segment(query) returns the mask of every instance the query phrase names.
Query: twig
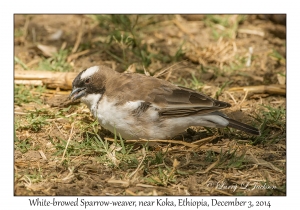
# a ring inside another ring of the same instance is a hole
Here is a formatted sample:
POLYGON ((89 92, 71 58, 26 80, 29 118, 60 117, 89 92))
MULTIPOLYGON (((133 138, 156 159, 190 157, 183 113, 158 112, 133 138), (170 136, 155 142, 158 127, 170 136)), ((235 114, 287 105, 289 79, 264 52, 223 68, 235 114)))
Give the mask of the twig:
POLYGON ((142 164, 146 156, 145 148, 142 149, 143 157, 141 161, 135 171, 131 173, 128 177, 129 178, 130 178, 138 171, 142 164))
MULTIPOLYGON (((34 71, 28 70, 26 71, 15 71, 14 78, 14 82, 20 84, 20 79, 23 84, 26 82, 24 80, 33 80, 35 85, 36 84, 41 84, 45 85, 49 88, 55 88, 59 87, 61 89, 67 90, 71 90, 72 88, 72 83, 75 78, 78 74, 79 73, 73 72, 60 72, 34 71)), ((28 84, 32 83, 32 81, 31 82, 27 82, 28 84)))
POLYGON ((135 187, 139 187, 150 188, 154 188, 158 186, 155 186, 146 184, 142 184, 140 183, 135 185, 137 186, 135 187))
POLYGON ((41 59, 39 58, 35 59, 34 59, 27 63, 26 66, 29 67, 39 62, 40 62, 41 59))
POLYGON ((108 180, 107 183, 112 184, 120 184, 124 187, 129 187, 130 183, 128 182, 130 181, 118 180, 112 178, 108 180))
POLYGON ((249 95, 258 94, 262 94, 264 93, 271 94, 286 95, 286 86, 284 85, 261 85, 259 86, 254 86, 238 87, 234 87, 229 89, 228 91, 247 91, 249 92, 248 97, 249 95))
POLYGON ((54 120, 53 122, 61 134, 65 137, 65 136, 59 128, 57 124, 56 124, 54 120))
POLYGON ((73 133, 74 123, 73 121, 72 125, 71 130, 68 141, 67 142, 65 149, 63 153, 62 159, 61 162, 63 162, 66 151, 68 147, 70 141, 73 133))
POLYGON ((219 156, 217 160, 217 161, 213 163, 204 171, 199 171, 195 173, 199 174, 204 174, 208 173, 211 169, 215 167, 220 161, 219 156))
POLYGON ((70 167, 72 168, 68 167, 69 172, 67 176, 61 179, 61 181, 65 181, 74 177, 74 172, 73 174, 74 168, 75 167, 70 167))
POLYGON ((237 103, 235 99, 231 93, 227 91, 224 92, 229 95, 234 102, 236 105, 237 103))
POLYGON ((249 53, 246 64, 246 67, 250 67, 251 66, 251 62, 253 51, 253 47, 249 47, 249 53))
POLYGON ((209 137, 195 141, 190 144, 194 144, 200 146, 213 140, 217 138, 218 136, 219 138, 219 135, 216 135, 209 137))
POLYGON ((128 189, 126 189, 125 192, 130 195, 134 196, 138 195, 136 194, 130 190, 128 189))
POLYGON ((21 112, 16 112, 15 110, 14 114, 19 115, 27 115, 27 113, 21 112))
POLYGON ((71 62, 71 61, 76 59, 81 56, 89 53, 92 51, 97 51, 95 50, 88 49, 77 53, 71 54, 69 57, 68 55, 67 62, 71 62))
POLYGON ((262 36, 260 37, 264 37, 265 33, 262 31, 257 30, 245 29, 238 29, 237 32, 240 33, 248 34, 262 36))
MULTIPOLYGON (((173 71, 172 68, 173 67, 177 65, 178 65, 184 61, 180 61, 180 62, 174 64, 158 72, 153 75, 153 77, 156 77, 157 78, 167 73, 168 71, 169 73, 173 71)), ((168 76, 169 78, 169 75, 168 76)))
POLYGON ((24 85, 41 86, 43 85, 43 82, 40 80, 15 80, 14 82, 15 84, 24 85))
POLYGON ((248 95, 248 90, 246 90, 245 93, 244 97, 240 103, 238 104, 241 105, 242 105, 248 95))
POLYGON ((38 151, 43 159, 46 160, 47 160, 47 158, 42 150, 38 150, 38 151))
MULTIPOLYGON (((225 191, 214 188, 213 191, 215 191, 225 195, 232 196, 232 194, 225 192, 225 191)), ((210 191, 209 189, 208 191, 210 191)))

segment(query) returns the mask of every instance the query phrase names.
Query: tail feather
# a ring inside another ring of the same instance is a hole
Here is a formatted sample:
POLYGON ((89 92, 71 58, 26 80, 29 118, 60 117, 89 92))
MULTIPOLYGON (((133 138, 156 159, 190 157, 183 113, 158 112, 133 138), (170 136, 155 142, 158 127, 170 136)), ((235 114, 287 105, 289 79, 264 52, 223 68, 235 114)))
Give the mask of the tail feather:
POLYGON ((225 117, 229 122, 230 123, 226 126, 230 127, 246 132, 250 134, 256 135, 260 135, 260 130, 251 126, 245 124, 229 118, 225 117))

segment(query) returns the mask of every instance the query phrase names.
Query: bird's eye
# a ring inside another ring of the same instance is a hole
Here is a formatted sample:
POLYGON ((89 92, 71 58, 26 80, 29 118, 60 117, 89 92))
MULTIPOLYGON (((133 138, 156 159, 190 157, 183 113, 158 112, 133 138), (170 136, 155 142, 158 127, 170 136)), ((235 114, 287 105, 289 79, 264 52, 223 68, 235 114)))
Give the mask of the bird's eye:
POLYGON ((88 78, 85 80, 85 84, 89 84, 90 82, 90 78, 88 78))

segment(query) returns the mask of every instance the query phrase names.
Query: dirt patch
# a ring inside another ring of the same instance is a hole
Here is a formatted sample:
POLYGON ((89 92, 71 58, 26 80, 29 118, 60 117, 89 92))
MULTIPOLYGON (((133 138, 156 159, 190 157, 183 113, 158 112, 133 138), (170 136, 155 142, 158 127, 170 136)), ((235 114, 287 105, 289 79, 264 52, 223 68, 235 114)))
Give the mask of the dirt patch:
POLYGON ((286 35, 285 16, 263 15, 140 15, 119 16, 101 15, 15 15, 15 35, 14 39, 15 71, 37 70, 77 72, 94 65, 105 64, 122 73, 128 68, 137 73, 147 72, 154 75, 166 68, 172 69, 159 77, 177 84, 201 91, 210 96, 232 104, 231 108, 225 111, 230 117, 260 128, 262 133, 259 138, 229 129, 207 129, 199 127, 189 128, 186 133, 166 142, 159 141, 145 143, 139 142, 121 141, 111 133, 101 128, 85 106, 79 102, 71 103, 68 99, 69 91, 51 90, 43 87, 15 85, 15 150, 14 154, 15 174, 15 195, 286 195, 286 121, 285 116, 286 102, 285 93, 264 91, 271 85, 278 87, 285 87, 286 63, 286 35), (229 91, 234 87, 262 86, 257 92, 229 91), (46 56, 45 51, 38 48, 39 44, 56 49, 56 54, 46 56), (225 186, 240 186, 235 191, 225 186))

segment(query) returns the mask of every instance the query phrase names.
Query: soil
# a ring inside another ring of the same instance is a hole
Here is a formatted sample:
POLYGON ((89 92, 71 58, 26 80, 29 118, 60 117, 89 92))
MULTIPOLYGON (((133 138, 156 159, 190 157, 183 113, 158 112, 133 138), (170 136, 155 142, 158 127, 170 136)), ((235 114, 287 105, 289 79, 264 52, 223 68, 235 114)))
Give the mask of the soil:
MULTIPOLYGON (((119 167, 113 167, 100 161, 97 152, 68 157, 68 164, 61 160, 62 154, 56 155, 57 149, 52 142, 62 142, 61 139, 68 140, 72 124, 68 119, 50 118, 43 127, 36 131, 24 127, 16 130, 16 138, 21 142, 28 142, 30 148, 21 150, 15 145, 14 158, 15 180, 14 188, 15 195, 285 195, 286 171, 286 144, 285 131, 275 125, 269 129, 268 139, 275 139, 277 135, 283 136, 273 143, 251 143, 251 137, 229 135, 218 130, 218 136, 202 128, 192 128, 179 138, 190 144, 195 141, 212 137, 213 140, 204 145, 199 149, 191 152, 191 147, 178 144, 169 144, 171 148, 166 154, 163 167, 173 168, 175 159, 180 162, 175 181, 169 181, 162 184, 151 184, 143 179, 150 176, 152 172, 143 169, 137 171, 134 177, 128 178, 128 174, 132 173, 136 168, 120 163, 119 167), (239 152, 247 151, 248 164, 240 168, 221 166, 207 170, 216 159, 210 163, 206 161, 207 154, 212 151, 218 155, 222 154, 221 148, 226 150, 235 149, 239 152), (276 190, 262 189, 234 192, 229 189, 215 187, 215 183, 223 182, 229 185, 241 185, 245 182, 257 182, 266 182, 272 186, 276 186, 276 190), (211 182, 214 187, 208 187, 211 182)), ((262 105, 285 109, 285 94, 271 94, 267 92, 258 92, 245 96, 245 92, 239 92, 216 94, 226 82, 231 81, 225 88, 266 85, 285 85, 286 64, 286 28, 284 15, 250 15, 237 25, 238 29, 230 37, 214 38, 212 34, 225 32, 227 28, 220 24, 209 27, 204 15, 176 15, 174 19, 166 15, 154 17, 160 26, 141 34, 142 43, 147 45, 149 51, 158 52, 165 56, 166 63, 153 57, 146 69, 152 75, 179 62, 180 69, 159 77, 175 83, 183 85, 192 83, 192 73, 202 84, 201 91, 208 95, 233 104, 226 112, 229 116, 246 123, 251 123, 256 116, 261 114, 262 105), (242 60, 247 60, 251 53, 252 63, 235 71, 227 70, 230 65, 233 69, 240 65, 242 60), (177 53, 180 46, 182 46, 182 56, 177 60, 169 59, 177 53)), ((126 51, 126 62, 121 62, 108 54, 100 43, 107 39, 111 28, 102 26, 91 17, 83 15, 15 15, 15 30, 14 53, 30 70, 40 70, 39 63, 46 57, 44 52, 36 48, 37 44, 63 49, 74 48, 80 32, 82 33, 78 49, 74 54, 89 49, 89 52, 68 61, 72 72, 78 72, 90 66, 102 64, 107 65, 118 71, 124 71, 131 63, 135 63, 137 73, 142 69, 139 58, 134 57, 134 52, 126 51), (57 39, 50 38, 60 30, 64 33, 57 39), (18 37, 18 31, 23 31, 22 35, 18 37)), ((24 115, 31 110, 42 109, 52 113, 57 113, 63 109, 71 107, 65 114, 82 114, 75 120, 90 124, 95 121, 85 106, 78 102, 72 103, 68 100, 67 93, 56 89, 56 93, 48 93, 41 96, 42 103, 34 102, 19 105, 15 103, 15 122, 25 123, 24 115)), ((85 137, 79 127, 75 127, 72 141, 83 142, 85 137)), ((160 151, 166 152, 168 145, 159 143, 151 148, 153 157, 160 151)), ((111 51, 122 58, 122 49, 117 45, 112 45, 111 51)), ((102 136, 114 138, 112 134, 99 128, 102 136)), ((236 15, 229 17, 229 25, 236 23, 236 15)), ((20 63, 15 63, 15 71, 24 69, 20 63)), ((141 153, 142 148, 139 144, 135 149, 136 153, 141 153)), ((153 19, 149 18, 141 24, 147 25, 153 19)), ((161 166, 151 166, 156 169, 161 166)), ((142 154, 138 161, 142 160, 142 154)))

